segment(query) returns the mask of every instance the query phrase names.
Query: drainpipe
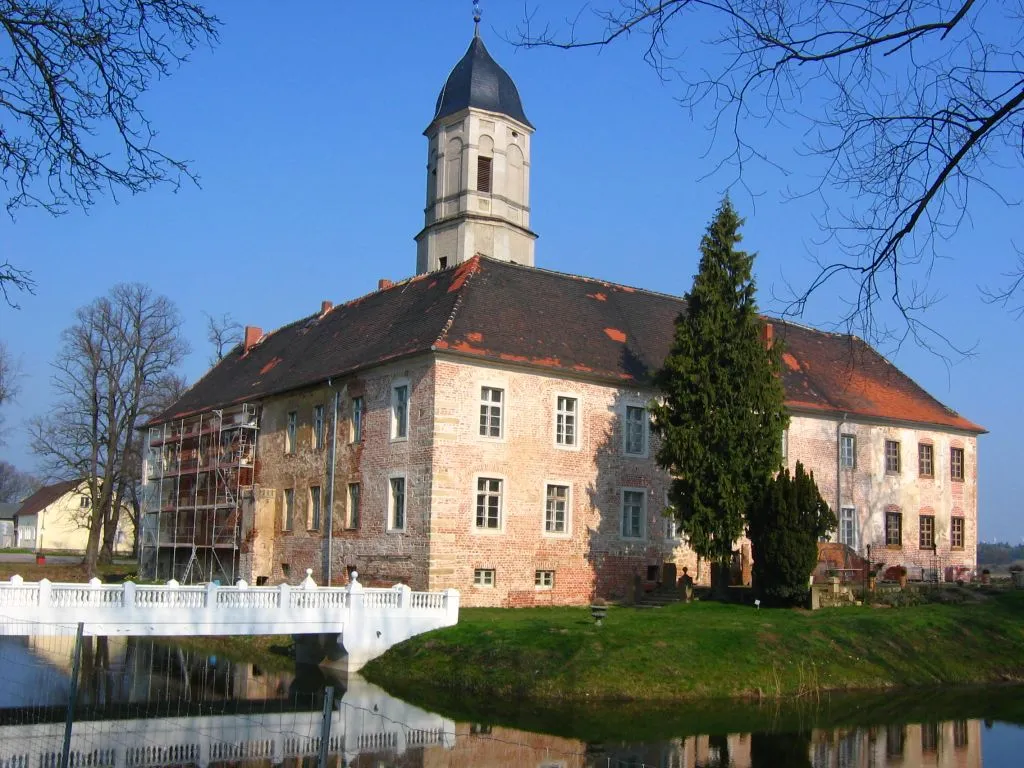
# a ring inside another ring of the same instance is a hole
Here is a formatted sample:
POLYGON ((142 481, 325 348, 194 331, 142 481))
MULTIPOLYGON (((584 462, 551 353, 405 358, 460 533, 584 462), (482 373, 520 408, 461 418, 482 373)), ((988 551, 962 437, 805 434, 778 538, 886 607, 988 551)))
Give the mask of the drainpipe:
POLYGON ((333 550, 333 530, 335 491, 335 471, 337 447, 338 423, 340 392, 333 388, 332 380, 328 379, 328 387, 334 390, 334 394, 329 475, 328 498, 327 559, 325 572, 327 586, 331 586, 333 550))

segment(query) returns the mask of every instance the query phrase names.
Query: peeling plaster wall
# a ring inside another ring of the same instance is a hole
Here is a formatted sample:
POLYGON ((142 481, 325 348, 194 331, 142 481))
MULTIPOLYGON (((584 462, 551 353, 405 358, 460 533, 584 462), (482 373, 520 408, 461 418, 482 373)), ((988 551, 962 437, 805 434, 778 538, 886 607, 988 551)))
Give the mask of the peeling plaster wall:
POLYGON ((788 435, 788 463, 792 471, 798 459, 812 470, 822 496, 838 515, 841 507, 856 507, 857 551, 863 555, 870 543, 872 562, 925 568, 976 567, 977 521, 977 438, 973 435, 930 428, 912 428, 854 420, 793 414, 788 435), (902 512, 903 526, 902 547, 885 547, 885 518, 887 510, 902 512), (921 514, 934 516, 937 553, 919 548, 919 524, 921 514), (840 433, 855 435, 856 455, 854 469, 838 469, 840 433), (933 444, 934 469, 932 478, 919 477, 918 443, 933 444), (898 475, 885 472, 885 440, 900 442, 901 471, 898 475), (953 446, 964 449, 964 480, 952 481, 950 474, 950 450, 953 446), (964 546, 958 550, 950 547, 951 519, 954 515, 964 517, 964 546))
MULTIPOLYGON (((332 563, 332 584, 347 583, 347 569, 359 570, 363 584, 404 582, 414 589, 426 588, 427 523, 429 516, 430 443, 433 420, 433 372, 426 357, 374 369, 367 375, 337 380, 332 384, 341 393, 335 470, 332 563), (391 440, 391 385, 406 382, 410 388, 408 440, 391 440), (387 510, 390 477, 399 473, 406 477, 406 530, 388 530, 387 510), (346 529, 349 483, 361 484, 360 528, 346 529), (363 440, 359 443, 352 442, 352 403, 354 397, 363 397, 363 440)), ((302 393, 275 398, 264 403, 259 447, 258 498, 252 579, 265 575, 271 584, 300 582, 311 567, 315 581, 324 584, 327 556, 327 521, 330 448, 334 391, 324 386, 302 393), (309 487, 322 486, 323 513, 320 531, 308 531, 309 487), (325 409, 325 448, 314 448, 313 408, 321 403, 325 409), (295 453, 285 454, 285 436, 288 411, 299 413, 295 453), (295 488, 294 528, 283 531, 283 490, 295 488), (281 564, 289 565, 287 576, 281 564)))

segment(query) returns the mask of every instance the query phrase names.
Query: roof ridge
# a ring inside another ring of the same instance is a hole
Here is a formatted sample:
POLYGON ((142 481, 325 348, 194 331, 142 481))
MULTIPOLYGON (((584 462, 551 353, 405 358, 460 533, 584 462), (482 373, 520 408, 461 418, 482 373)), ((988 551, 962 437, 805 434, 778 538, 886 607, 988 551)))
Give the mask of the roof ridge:
POLYGON ((464 271, 464 276, 457 275, 448 290, 458 290, 458 295, 450 313, 438 336, 431 344, 431 349, 436 349, 437 345, 445 341, 446 337, 449 332, 464 301, 467 285, 480 270, 480 261, 482 257, 478 254, 462 264, 454 268, 456 274, 460 269, 464 271))

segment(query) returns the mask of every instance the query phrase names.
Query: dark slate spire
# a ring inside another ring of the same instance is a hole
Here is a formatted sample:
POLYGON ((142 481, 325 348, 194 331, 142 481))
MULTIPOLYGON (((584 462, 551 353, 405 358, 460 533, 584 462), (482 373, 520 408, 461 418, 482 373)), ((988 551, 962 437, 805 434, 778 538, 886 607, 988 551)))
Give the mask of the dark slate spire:
POLYGON ((474 37, 467 52, 453 69, 437 99, 434 121, 470 107, 477 108, 505 115, 529 127, 534 128, 525 115, 517 88, 509 75, 491 57, 479 35, 474 37))

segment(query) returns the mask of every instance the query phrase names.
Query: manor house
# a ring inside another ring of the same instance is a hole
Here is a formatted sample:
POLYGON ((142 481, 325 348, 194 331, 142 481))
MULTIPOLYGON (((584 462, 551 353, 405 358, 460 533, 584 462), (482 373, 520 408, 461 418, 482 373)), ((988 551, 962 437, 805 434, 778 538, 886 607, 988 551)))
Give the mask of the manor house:
MULTIPOLYGON (((653 584, 686 567, 702 581, 708 576, 665 513, 667 477, 657 466, 647 406, 655 394, 649 381, 670 348, 675 317, 686 308, 681 298, 535 267, 530 214, 530 154, 533 131, 514 83, 476 36, 445 82, 427 130, 427 203, 424 227, 417 237, 416 275, 337 306, 326 300, 310 315, 269 333, 248 326, 243 341, 148 427, 142 562, 146 577, 187 581, 244 579, 255 584, 298 583, 310 567, 319 583, 343 583, 354 569, 365 583, 405 582, 415 589, 458 588, 464 605, 572 604, 629 594, 637 577, 653 584)), ((872 560, 929 570, 949 579, 974 568, 977 531, 977 436, 985 430, 940 403, 860 339, 770 319, 764 341, 784 344, 783 376, 791 424, 784 441, 787 462, 804 461, 839 518, 838 540, 872 560)))

